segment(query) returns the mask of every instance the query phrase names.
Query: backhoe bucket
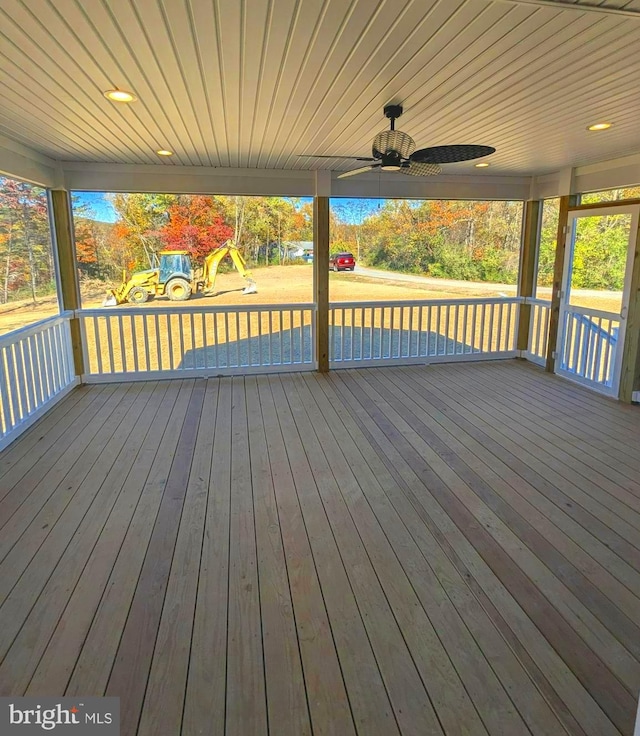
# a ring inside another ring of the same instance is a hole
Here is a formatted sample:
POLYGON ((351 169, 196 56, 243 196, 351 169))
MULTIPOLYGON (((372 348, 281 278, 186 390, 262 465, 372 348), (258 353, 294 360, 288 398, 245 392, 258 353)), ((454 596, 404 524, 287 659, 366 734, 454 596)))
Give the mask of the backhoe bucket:
POLYGON ((117 301, 114 289, 107 292, 107 293, 102 303, 102 307, 117 306, 117 301))
POLYGON ((244 288, 242 293, 246 295, 247 294, 253 294, 257 293, 257 286, 256 282, 251 279, 247 279, 247 286, 244 288))

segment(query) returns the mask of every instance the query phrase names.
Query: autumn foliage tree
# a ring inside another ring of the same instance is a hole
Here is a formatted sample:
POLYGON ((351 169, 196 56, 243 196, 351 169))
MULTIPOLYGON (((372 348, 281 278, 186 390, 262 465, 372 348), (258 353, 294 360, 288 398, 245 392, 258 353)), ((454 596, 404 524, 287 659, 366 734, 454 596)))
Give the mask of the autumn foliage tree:
POLYGON ((14 298, 19 298, 22 291, 27 291, 34 304, 38 296, 55 292, 55 281, 53 256, 49 228, 46 191, 42 188, 8 178, 0 177, 0 258, 2 262, 2 302, 6 303, 14 298))
POLYGON ((212 196, 180 196, 167 208, 167 221, 157 232, 158 236, 164 247, 177 250, 186 250, 196 261, 200 261, 211 252, 233 238, 234 232, 233 228, 225 222, 216 205, 212 196))
POLYGON ((339 249, 358 251, 362 260, 369 265, 401 271, 455 279, 514 283, 518 272, 522 204, 518 202, 491 202, 427 200, 421 201, 399 200, 385 200, 380 203, 380 207, 364 218, 354 218, 352 208, 346 210, 344 204, 336 208, 337 225, 331 229, 340 236, 339 249), (344 223, 345 212, 351 222, 344 223))

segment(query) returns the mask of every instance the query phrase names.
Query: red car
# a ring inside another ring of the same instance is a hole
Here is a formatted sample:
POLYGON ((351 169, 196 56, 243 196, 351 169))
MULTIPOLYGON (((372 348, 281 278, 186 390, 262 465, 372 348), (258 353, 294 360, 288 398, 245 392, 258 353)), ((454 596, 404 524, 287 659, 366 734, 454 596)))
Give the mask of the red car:
POLYGON ((343 270, 354 270, 356 262, 352 254, 344 252, 331 255, 329 261, 329 268, 336 272, 343 270))

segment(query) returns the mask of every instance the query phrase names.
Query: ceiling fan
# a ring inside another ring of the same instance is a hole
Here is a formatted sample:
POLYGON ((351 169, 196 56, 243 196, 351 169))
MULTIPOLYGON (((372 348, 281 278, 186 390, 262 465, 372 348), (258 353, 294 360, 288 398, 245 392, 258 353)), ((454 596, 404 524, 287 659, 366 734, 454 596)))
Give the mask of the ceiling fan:
POLYGON ((368 165, 341 173, 337 178, 345 178, 376 169, 384 171, 398 171, 404 174, 416 176, 426 176, 439 174, 442 170, 440 164, 445 164, 471 160, 489 155, 495 152, 495 148, 481 145, 448 145, 432 147, 416 150, 416 144, 408 134, 395 129, 395 121, 404 113, 401 105, 386 105, 383 113, 390 121, 390 129, 378 133, 373 140, 372 157, 330 156, 314 156, 304 155, 300 157, 327 158, 346 158, 355 160, 373 162, 368 165))

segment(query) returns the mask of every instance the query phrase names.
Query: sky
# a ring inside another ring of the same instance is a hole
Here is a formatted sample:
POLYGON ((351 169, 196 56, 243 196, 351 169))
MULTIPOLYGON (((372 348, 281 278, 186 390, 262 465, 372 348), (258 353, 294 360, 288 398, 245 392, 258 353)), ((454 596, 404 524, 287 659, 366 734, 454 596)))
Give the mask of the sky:
MULTIPOLYGON (((339 209, 341 219, 349 224, 358 224, 382 206, 385 200, 379 199, 364 199, 332 198, 331 203, 339 209)), ((89 216, 98 221, 112 223, 117 221, 117 214, 110 201, 107 193, 100 192, 75 191, 73 200, 80 205, 86 206, 89 211, 89 216)), ((303 197, 300 202, 311 202, 313 198, 303 197)))

